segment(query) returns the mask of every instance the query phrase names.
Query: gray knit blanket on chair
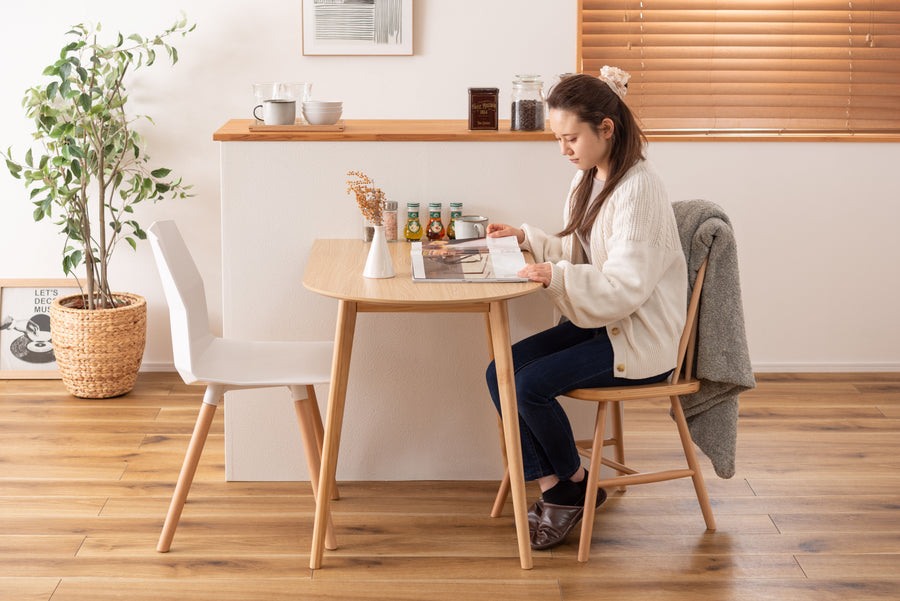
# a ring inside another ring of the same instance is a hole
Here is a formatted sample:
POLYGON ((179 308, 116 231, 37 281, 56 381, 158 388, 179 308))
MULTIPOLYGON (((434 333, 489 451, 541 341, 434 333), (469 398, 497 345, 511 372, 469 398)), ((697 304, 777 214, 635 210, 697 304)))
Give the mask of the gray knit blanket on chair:
POLYGON ((709 255, 709 261, 700 300, 697 341, 696 374, 701 383, 699 392, 682 396, 681 400, 693 441, 710 460, 717 475, 722 478, 731 478, 735 472, 735 466, 739 394, 755 387, 746 338, 735 237, 730 221, 722 209, 714 203, 702 200, 689 200, 672 203, 688 268, 689 297, 702 262, 709 255))

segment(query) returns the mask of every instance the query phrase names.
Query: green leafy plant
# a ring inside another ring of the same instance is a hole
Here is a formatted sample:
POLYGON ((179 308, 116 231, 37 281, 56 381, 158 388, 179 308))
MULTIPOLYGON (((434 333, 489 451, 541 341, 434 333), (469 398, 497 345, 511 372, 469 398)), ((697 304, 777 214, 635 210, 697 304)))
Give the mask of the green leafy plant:
POLYGON ((116 305, 107 277, 109 264, 114 251, 123 240, 133 248, 147 235, 134 216, 134 206, 143 201, 187 197, 189 188, 166 167, 150 168, 144 140, 134 126, 136 121, 151 118, 144 116, 130 116, 127 112, 126 75, 140 68, 153 65, 159 52, 165 51, 173 66, 178 60, 177 50, 166 41, 177 34, 183 36, 194 29, 183 16, 160 35, 147 38, 134 34, 126 37, 119 33, 114 44, 105 46, 97 41, 101 26, 76 25, 66 33, 66 42, 59 54, 59 59, 45 69, 43 75, 52 80, 45 85, 38 85, 26 90, 22 103, 28 117, 33 119, 36 127, 33 138, 40 150, 28 149, 21 163, 12 158, 12 147, 5 153, 0 151, 12 176, 23 180, 34 205, 33 218, 37 221, 57 215, 65 240, 62 262, 63 273, 77 277, 76 268, 85 264, 85 285, 81 285, 85 309, 108 308, 116 305))

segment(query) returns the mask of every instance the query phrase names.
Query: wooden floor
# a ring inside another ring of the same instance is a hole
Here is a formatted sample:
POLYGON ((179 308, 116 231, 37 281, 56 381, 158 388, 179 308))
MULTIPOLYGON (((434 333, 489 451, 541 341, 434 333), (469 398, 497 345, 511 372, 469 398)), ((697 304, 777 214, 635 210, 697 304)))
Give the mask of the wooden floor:
MULTIPOLYGON (((225 483, 222 410, 218 416, 170 554, 155 553, 155 544, 198 409, 201 391, 184 386, 173 374, 145 374, 131 395, 111 400, 79 400, 67 395, 57 381, 0 381, 0 601, 147 601, 406 600, 726 600, 855 601, 900 599, 900 374, 759 375, 759 388, 742 396, 737 476, 724 481, 705 470, 719 531, 706 532, 689 480, 629 488, 625 494, 612 493, 595 520, 590 563, 576 563, 577 531, 562 548, 535 553, 534 570, 520 570, 510 508, 498 520, 489 517, 495 482, 341 483, 342 499, 332 506, 341 549, 326 553, 323 570, 307 569, 314 507, 307 483, 225 483)), ((626 433, 631 458, 643 468, 678 458, 678 444, 664 404, 655 402, 626 411, 626 433)))

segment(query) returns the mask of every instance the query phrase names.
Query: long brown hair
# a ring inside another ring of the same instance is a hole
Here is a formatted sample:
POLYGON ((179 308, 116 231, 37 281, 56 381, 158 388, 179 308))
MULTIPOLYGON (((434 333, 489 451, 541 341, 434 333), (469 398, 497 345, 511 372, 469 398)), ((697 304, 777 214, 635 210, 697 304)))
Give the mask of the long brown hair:
POLYGON ((595 133, 600 135, 603 119, 610 119, 614 126, 610 144, 609 170, 606 181, 600 193, 592 200, 590 196, 597 169, 595 165, 586 171, 574 192, 567 225, 557 236, 566 236, 575 232, 586 233, 590 230, 603 204, 631 167, 644 158, 644 147, 647 141, 630 109, 605 81, 587 74, 577 74, 564 77, 552 90, 547 101, 549 108, 567 111, 573 114, 581 121, 590 125, 595 133))

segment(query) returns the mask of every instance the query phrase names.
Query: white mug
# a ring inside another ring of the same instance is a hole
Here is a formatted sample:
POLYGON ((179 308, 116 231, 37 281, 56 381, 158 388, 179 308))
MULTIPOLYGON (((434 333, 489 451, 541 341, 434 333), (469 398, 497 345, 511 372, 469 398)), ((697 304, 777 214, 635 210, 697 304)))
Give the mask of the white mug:
POLYGON ((267 99, 253 109, 253 115, 256 119, 261 121, 266 125, 294 125, 296 117, 296 101, 284 99, 267 99), (262 109, 262 117, 258 113, 258 109, 262 109))
POLYGON ((480 215, 463 215, 455 218, 454 224, 455 238, 459 240, 479 238, 485 237, 488 218, 480 215))

